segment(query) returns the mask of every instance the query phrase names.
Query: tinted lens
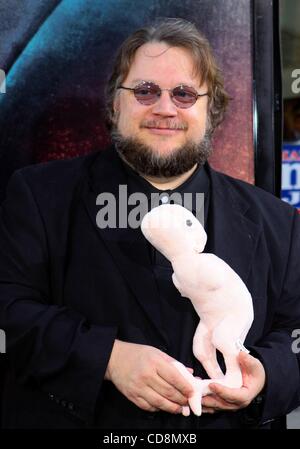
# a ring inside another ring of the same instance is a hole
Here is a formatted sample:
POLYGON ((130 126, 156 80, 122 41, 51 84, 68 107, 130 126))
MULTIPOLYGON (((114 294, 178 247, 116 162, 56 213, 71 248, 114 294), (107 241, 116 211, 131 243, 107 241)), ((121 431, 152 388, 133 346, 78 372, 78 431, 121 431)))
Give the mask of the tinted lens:
POLYGON ((154 104, 157 100, 161 93, 160 87, 156 85, 151 83, 145 83, 145 84, 138 86, 134 88, 134 93, 135 97, 141 104, 148 105, 154 104))
POLYGON ((196 101, 198 96, 197 91, 191 87, 187 86, 178 86, 173 89, 172 94, 173 100, 174 102, 178 107, 185 108, 191 107, 196 101))

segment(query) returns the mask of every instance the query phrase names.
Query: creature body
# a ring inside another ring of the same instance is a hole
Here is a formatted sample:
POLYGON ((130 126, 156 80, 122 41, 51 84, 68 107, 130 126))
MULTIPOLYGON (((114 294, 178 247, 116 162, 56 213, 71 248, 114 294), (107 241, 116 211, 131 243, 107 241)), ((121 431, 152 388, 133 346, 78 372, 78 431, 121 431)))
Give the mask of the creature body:
MULTIPOLYGON (((149 242, 171 262, 174 272, 172 276, 173 283, 183 297, 190 299, 200 319, 193 341, 193 353, 203 366, 211 379, 202 379, 196 378, 179 362, 174 362, 181 373, 194 387, 194 394, 189 400, 189 404, 193 412, 197 415, 201 415, 201 399, 203 395, 210 394, 209 383, 216 382, 234 388, 242 387, 242 376, 237 357, 240 350, 245 350, 243 343, 254 319, 252 300, 250 293, 238 274, 224 261, 213 254, 203 252, 207 239, 204 228, 194 215, 188 210, 181 206, 173 204, 164 204, 153 209, 144 217, 141 226, 142 232, 149 242), (227 371, 224 375, 217 361, 216 350, 220 351, 223 355, 227 371)), ((184 408, 183 413, 189 415, 189 408, 184 408)))

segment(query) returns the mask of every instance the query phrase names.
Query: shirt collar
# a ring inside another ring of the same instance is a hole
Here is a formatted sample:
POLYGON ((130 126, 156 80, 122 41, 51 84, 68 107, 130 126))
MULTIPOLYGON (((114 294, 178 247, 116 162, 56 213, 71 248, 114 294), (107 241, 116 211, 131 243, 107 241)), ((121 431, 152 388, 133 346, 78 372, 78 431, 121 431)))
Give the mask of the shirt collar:
POLYGON ((209 195, 210 187, 210 180, 206 164, 200 168, 199 164, 196 169, 189 178, 180 185, 174 189, 162 190, 158 189, 149 182, 122 160, 122 164, 127 175, 128 185, 128 193, 130 194, 138 192, 145 194, 150 205, 153 198, 153 194, 156 194, 155 197, 160 199, 159 204, 171 202, 183 205, 189 209, 200 221, 206 225, 208 216, 209 195), (204 193, 204 212, 203 209, 203 203, 200 193, 204 193))

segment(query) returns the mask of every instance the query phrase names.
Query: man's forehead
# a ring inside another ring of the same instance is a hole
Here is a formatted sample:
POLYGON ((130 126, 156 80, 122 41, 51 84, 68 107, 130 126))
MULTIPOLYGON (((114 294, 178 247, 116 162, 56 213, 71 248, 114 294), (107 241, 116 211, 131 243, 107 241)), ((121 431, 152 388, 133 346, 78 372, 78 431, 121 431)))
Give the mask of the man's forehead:
POLYGON ((152 42, 143 45, 137 49, 130 68, 128 75, 131 79, 131 83, 138 83, 142 81, 157 82, 157 79, 163 77, 165 69, 170 73, 166 76, 173 77, 178 77, 178 84, 188 82, 189 85, 195 87, 199 86, 200 76, 196 62, 190 50, 177 46, 171 46, 164 42, 152 42))
POLYGON ((157 57, 162 56, 168 52, 172 49, 178 49, 179 47, 170 46, 170 45, 165 42, 161 41, 163 42, 150 42, 145 44, 138 48, 137 52, 140 52, 143 56, 153 58, 157 57))
POLYGON ((158 42, 154 41, 150 42, 144 44, 138 48, 135 54, 135 57, 142 57, 146 59, 154 60, 157 59, 161 60, 169 58, 176 56, 180 56, 181 58, 190 59, 192 63, 193 57, 191 51, 188 49, 180 46, 176 46, 170 45, 164 41, 158 42))

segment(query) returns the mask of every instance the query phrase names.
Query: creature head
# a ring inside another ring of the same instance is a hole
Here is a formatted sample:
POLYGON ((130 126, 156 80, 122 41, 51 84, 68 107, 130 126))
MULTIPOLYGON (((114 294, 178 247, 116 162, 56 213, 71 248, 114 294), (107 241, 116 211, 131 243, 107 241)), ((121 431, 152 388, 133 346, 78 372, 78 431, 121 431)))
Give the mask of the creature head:
POLYGON ((166 257, 171 260, 183 253, 194 252, 199 253, 203 251, 207 240, 207 236, 203 227, 196 217, 187 209, 179 205, 173 204, 165 204, 154 208, 148 213, 144 217, 141 224, 141 228, 144 235, 151 244, 166 257))

